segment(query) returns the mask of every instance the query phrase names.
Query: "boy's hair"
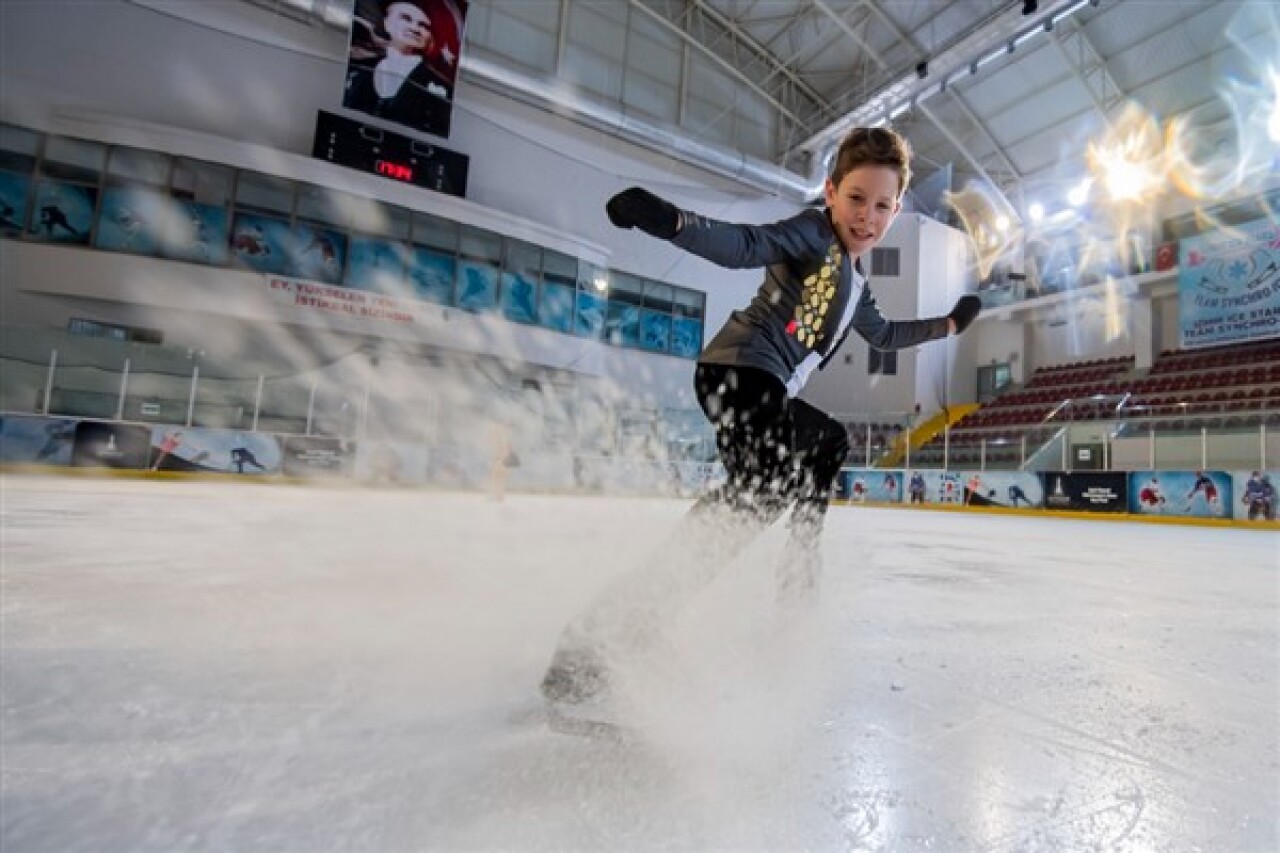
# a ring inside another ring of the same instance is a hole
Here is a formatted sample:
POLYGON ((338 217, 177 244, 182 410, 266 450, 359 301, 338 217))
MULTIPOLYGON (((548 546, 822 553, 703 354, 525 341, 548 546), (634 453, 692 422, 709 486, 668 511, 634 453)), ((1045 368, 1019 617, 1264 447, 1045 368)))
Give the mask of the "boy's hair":
POLYGON ((897 171, 900 183, 898 194, 899 199, 905 193, 911 177, 910 162, 912 154, 908 141, 900 134, 886 127, 854 128, 841 142, 830 179, 837 186, 846 174, 859 167, 867 165, 879 165, 891 167, 897 171))

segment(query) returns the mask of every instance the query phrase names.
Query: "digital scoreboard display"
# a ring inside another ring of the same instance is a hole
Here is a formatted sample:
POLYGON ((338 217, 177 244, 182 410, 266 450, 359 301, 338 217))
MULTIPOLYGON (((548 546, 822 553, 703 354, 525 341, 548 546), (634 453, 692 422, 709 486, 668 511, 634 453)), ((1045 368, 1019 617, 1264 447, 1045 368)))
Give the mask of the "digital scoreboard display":
POLYGON ((316 158, 357 170, 455 196, 465 197, 469 158, 465 155, 371 125, 319 110, 312 154, 316 158))

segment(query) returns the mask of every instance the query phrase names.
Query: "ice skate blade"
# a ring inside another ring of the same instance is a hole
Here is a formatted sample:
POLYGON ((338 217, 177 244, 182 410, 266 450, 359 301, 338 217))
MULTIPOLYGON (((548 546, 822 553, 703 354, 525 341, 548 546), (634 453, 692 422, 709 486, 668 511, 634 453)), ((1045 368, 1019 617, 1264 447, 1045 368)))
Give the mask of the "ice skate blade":
MULTIPOLYGON (((546 707, 546 718, 548 729, 556 733, 623 744, 631 743, 635 739, 634 734, 620 725, 576 713, 577 709, 569 710, 549 702, 546 707)), ((583 709, 585 713, 589 713, 588 709, 583 709)))

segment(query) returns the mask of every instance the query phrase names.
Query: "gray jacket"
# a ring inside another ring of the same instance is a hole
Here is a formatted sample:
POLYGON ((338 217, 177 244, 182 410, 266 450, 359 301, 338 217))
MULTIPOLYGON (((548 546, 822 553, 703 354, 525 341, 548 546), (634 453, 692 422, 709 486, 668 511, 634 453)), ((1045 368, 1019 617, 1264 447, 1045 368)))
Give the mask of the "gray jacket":
POLYGON ((685 211, 681 230, 670 242, 711 262, 730 268, 766 267, 764 281, 746 309, 734 311, 701 354, 699 363, 751 367, 768 371, 786 384, 792 397, 797 395, 814 367, 825 366, 852 329, 879 350, 897 350, 948 336, 948 323, 945 317, 908 321, 890 321, 881 314, 857 262, 848 258, 835 236, 826 210, 808 209, 791 218, 767 225, 745 225, 720 222, 685 211))

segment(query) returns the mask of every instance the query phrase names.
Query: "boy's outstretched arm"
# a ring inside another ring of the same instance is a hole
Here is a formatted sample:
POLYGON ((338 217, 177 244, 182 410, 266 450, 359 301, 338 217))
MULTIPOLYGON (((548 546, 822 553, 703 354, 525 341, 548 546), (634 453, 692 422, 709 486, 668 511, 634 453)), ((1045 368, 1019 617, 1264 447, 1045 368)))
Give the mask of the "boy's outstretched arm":
POLYGON ((947 315, 935 318, 904 321, 891 321, 884 317, 867 288, 861 297, 854 316, 853 327, 872 346, 882 351, 902 349, 965 331, 981 311, 980 299, 972 294, 962 296, 947 315))
POLYGON ((672 241, 676 246, 716 264, 729 268, 754 268, 782 262, 792 258, 821 256, 835 239, 824 214, 816 209, 808 209, 791 218, 767 225, 751 225, 722 222, 682 210, 656 195, 640 187, 632 187, 613 196, 606 204, 606 212, 613 225, 622 228, 637 228, 657 238, 672 241))

